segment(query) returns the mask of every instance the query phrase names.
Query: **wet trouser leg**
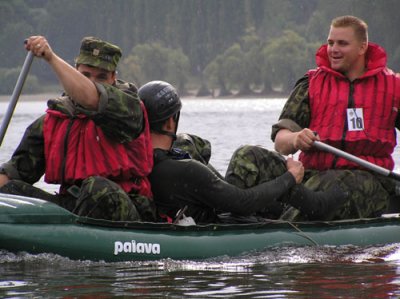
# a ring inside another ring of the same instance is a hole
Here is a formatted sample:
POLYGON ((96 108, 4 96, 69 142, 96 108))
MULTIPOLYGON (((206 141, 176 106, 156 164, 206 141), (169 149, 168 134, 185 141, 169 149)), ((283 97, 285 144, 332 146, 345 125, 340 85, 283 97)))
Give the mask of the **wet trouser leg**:
POLYGON ((326 170, 328 171, 319 172, 307 179, 304 185, 311 190, 322 191, 327 190, 334 185, 339 185, 341 189, 348 193, 348 200, 336 212, 331 218, 336 219, 376 217, 379 216, 388 209, 390 197, 388 192, 381 183, 381 179, 376 175, 367 171, 361 170, 326 170))
MULTIPOLYGON (((257 214, 270 218, 279 218, 291 206, 296 208, 296 217, 299 211, 297 209, 302 212, 303 216, 310 220, 323 219, 330 218, 334 212, 338 210, 347 200, 346 193, 344 193, 338 185, 330 186, 324 190, 315 192, 302 185, 297 185, 292 188, 283 196, 277 200, 271 200, 267 209, 257 214)), ((226 175, 226 180, 230 183, 242 188, 248 188, 264 182, 273 180, 287 171, 286 165, 286 161, 281 155, 258 146, 251 146, 247 145, 241 147, 235 151, 228 167, 226 175)))
POLYGON ((348 200, 348 193, 343 191, 337 184, 324 191, 313 191, 302 185, 297 185, 292 188, 290 192, 290 195, 283 200, 288 203, 293 207, 299 210, 306 219, 311 220, 328 220, 332 218, 340 207, 342 207, 348 200))
POLYGON ((123 191, 119 185, 108 179, 101 177, 94 176, 83 180, 77 202, 73 212, 78 215, 83 216, 100 219, 105 219, 117 221, 139 221, 141 219, 137 210, 127 193, 123 191))
MULTIPOLYGON (((298 186, 280 200, 293 206, 284 212, 283 219, 294 220, 320 219, 325 220, 372 217, 378 216, 387 211, 389 204, 389 189, 394 189, 392 181, 364 170, 328 170, 323 172, 313 171, 308 171, 304 181, 304 187, 312 191, 316 191, 318 195, 314 196, 310 192, 301 190, 298 186), (334 196, 335 191, 339 193, 343 191, 348 199, 334 196), (323 202, 322 192, 327 192, 328 202, 323 202), (301 213, 292 207, 303 208, 301 213), (306 197, 310 201, 305 201, 306 197), (315 210, 311 207, 315 206, 315 210)), ((226 181, 242 188, 247 188, 265 181, 271 180, 287 171, 285 160, 277 153, 255 146, 242 146, 234 153, 226 174, 226 181)), ((270 215, 277 215, 280 209, 274 210, 270 215)), ((276 206, 277 202, 272 202, 271 206, 276 206)))
POLYGON ((55 203, 80 216, 117 221, 137 221, 141 220, 136 208, 130 197, 115 183, 103 177, 89 177, 82 182, 79 194, 75 197, 69 194, 62 195, 56 194, 51 194, 39 188, 33 186, 25 182, 17 180, 11 180, 6 184, 0 188, 0 193, 5 193, 38 198, 55 203))
MULTIPOLYGON (((264 182, 270 181, 283 174, 287 171, 285 159, 277 153, 258 146, 245 145, 237 149, 232 156, 225 177, 227 182, 243 189, 255 186, 264 182)), ((286 205, 280 201, 274 200, 270 200, 268 208, 258 213, 259 216, 275 219, 279 217, 283 211, 286 205)))
POLYGON ((0 193, 4 193, 24 196, 37 198, 53 202, 57 201, 57 196, 58 195, 49 193, 43 190, 25 182, 18 180, 9 180, 6 184, 1 187, 0 188, 0 193))
POLYGON ((5 185, 0 188, 0 192, 3 193, 18 195, 29 197, 37 198, 51 202, 56 204, 72 212, 74 208, 76 203, 76 198, 69 194, 62 194, 64 195, 56 194, 52 194, 43 190, 23 181, 19 180, 9 180, 5 185))

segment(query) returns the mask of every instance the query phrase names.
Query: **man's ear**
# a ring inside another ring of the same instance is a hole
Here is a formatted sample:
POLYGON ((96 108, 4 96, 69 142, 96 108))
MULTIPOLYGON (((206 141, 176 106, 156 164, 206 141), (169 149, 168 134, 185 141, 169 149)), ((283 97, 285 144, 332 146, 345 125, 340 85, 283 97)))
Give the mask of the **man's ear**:
POLYGON ((111 75, 111 79, 112 79, 114 83, 116 80, 117 74, 116 76, 116 71, 113 71, 111 75))
POLYGON ((163 126, 163 130, 169 132, 175 132, 175 128, 176 124, 173 118, 174 117, 172 117, 168 118, 164 123, 163 126))
POLYGON ((360 55, 365 55, 368 49, 368 42, 364 41, 366 42, 362 42, 360 49, 360 55))

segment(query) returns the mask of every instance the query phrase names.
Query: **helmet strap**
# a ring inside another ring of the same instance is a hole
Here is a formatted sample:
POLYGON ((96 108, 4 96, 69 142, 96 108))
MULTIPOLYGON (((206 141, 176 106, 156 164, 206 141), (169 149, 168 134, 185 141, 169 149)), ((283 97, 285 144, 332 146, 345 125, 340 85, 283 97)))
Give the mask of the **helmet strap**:
POLYGON ((153 126, 153 128, 151 128, 151 131, 155 132, 161 135, 164 135, 172 137, 172 144, 177 138, 177 134, 176 136, 179 120, 180 116, 180 112, 178 111, 172 118, 175 123, 175 128, 174 132, 172 132, 164 130, 163 129, 164 126, 153 126))
POLYGON ((174 116, 173 118, 176 124, 175 129, 175 135, 177 132, 178 127, 180 116, 180 111, 178 111, 174 116))
POLYGON ((157 133, 164 135, 166 135, 172 137, 173 140, 171 141, 174 142, 177 138, 177 137, 176 133, 174 133, 162 130, 158 130, 157 133))

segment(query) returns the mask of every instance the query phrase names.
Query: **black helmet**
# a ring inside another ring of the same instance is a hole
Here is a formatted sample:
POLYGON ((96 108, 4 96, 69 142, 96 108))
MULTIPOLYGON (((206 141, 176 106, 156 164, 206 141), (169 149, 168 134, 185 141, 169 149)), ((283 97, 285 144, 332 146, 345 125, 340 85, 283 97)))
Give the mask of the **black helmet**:
POLYGON ((158 123, 167 120, 168 118, 177 114, 181 110, 182 104, 180 99, 174 87, 170 84, 166 82, 162 81, 152 81, 145 84, 139 88, 138 93, 139 97, 143 102, 146 108, 148 114, 149 124, 158 123))

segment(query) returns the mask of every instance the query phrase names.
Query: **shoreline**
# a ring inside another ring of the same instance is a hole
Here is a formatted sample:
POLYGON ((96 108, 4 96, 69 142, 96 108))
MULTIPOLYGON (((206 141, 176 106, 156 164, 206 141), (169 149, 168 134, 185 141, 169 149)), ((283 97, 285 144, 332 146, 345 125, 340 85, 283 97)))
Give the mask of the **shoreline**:
MULTIPOLYGON (((20 102, 27 102, 40 101, 44 100, 47 101, 48 99, 57 97, 61 94, 53 93, 42 93, 38 94, 21 94, 18 100, 20 102)), ((0 95, 0 102, 9 102, 11 99, 12 95, 0 95)))
MULTIPOLYGON (((288 95, 281 94, 259 95, 255 94, 249 95, 245 95, 237 96, 239 95, 221 96, 222 97, 214 96, 204 96, 198 97, 194 95, 188 94, 180 97, 184 100, 198 100, 196 99, 202 100, 206 99, 207 100, 227 100, 244 99, 248 100, 257 99, 270 99, 287 98, 288 95)), ((56 93, 51 93, 27 94, 21 94, 18 100, 20 102, 46 101, 52 98, 56 98, 62 94, 60 93, 56 93)), ((0 95, 0 102, 10 102, 12 95, 0 95)))

